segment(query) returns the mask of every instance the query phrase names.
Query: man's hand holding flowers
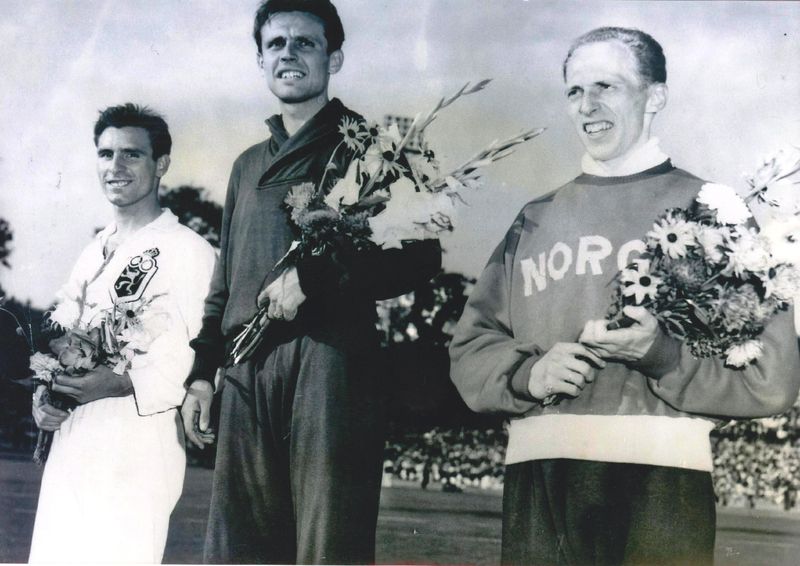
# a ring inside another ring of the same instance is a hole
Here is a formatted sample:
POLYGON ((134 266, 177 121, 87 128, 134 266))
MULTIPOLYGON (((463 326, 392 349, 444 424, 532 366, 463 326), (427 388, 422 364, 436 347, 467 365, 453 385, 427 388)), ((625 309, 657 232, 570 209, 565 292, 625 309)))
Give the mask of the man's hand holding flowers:
POLYGON ((439 233, 453 230, 452 216, 455 202, 462 200, 459 190, 478 187, 481 168, 511 154, 514 147, 541 134, 543 129, 533 129, 502 141, 495 141, 449 174, 442 176, 434 153, 424 140, 423 133, 441 111, 463 96, 481 91, 490 81, 484 80, 474 85, 466 84, 454 95, 440 100, 430 112, 417 116, 403 135, 396 123, 386 128, 344 116, 338 128, 343 140, 334 148, 319 183, 302 183, 291 188, 284 201, 292 224, 296 230, 296 238, 286 255, 273 267, 271 273, 283 273, 258 295, 259 310, 235 338, 226 366, 246 361, 259 346, 270 319, 293 320, 306 297, 293 267, 306 258, 368 251, 402 249, 406 243, 438 238, 439 233), (405 152, 411 141, 419 145, 420 157, 411 162, 405 152))
POLYGON ((81 405, 99 399, 109 397, 123 397, 133 393, 133 385, 126 371, 121 376, 107 366, 100 364, 84 375, 77 377, 66 375, 59 375, 53 380, 52 391, 66 395, 73 398, 81 405))
POLYGON ((800 288, 800 271, 794 243, 800 210, 796 177, 800 172, 800 148, 787 148, 764 162, 747 181, 751 191, 743 199, 732 187, 705 182, 690 207, 669 209, 657 220, 645 238, 645 249, 641 256, 619 272, 614 302, 607 316, 612 322, 592 321, 585 328, 579 341, 596 349, 607 360, 607 354, 624 361, 640 359, 659 335, 647 333, 658 322, 663 337, 685 342, 697 358, 721 356, 729 367, 743 368, 757 360, 765 350, 760 336, 773 315, 787 309, 800 288), (755 199, 769 205, 772 210, 761 229, 755 228, 748 202, 755 199), (631 328, 616 329, 633 321, 631 328))
POLYGON ((579 338, 579 342, 604 359, 627 362, 632 362, 641 360, 655 342, 660 332, 657 320, 646 308, 639 306, 625 306, 622 313, 633 322, 630 326, 617 329, 608 330, 608 320, 591 320, 587 322, 579 338))
POLYGON ((296 267, 292 267, 283 271, 280 276, 271 283, 258 295, 257 302, 259 309, 269 304, 267 313, 269 318, 290 321, 294 319, 300 306, 305 302, 306 296, 301 288, 296 267))
POLYGON ((594 381, 598 370, 604 368, 608 361, 625 362, 638 362, 647 354, 662 332, 655 317, 643 307, 635 306, 627 306, 622 310, 630 325, 609 329, 608 320, 591 320, 586 323, 577 343, 557 343, 531 368, 528 389, 533 398, 542 399, 545 405, 557 403, 561 394, 576 398, 586 385, 594 381))
POLYGON ((543 400, 547 404, 551 404, 557 395, 564 394, 573 397, 577 397, 586 384, 594 381, 598 368, 605 368, 606 362, 589 348, 579 343, 568 343, 564 342, 556 344, 532 366, 528 383, 528 391, 534 398, 543 400))
POLYGON ((32 415, 37 426, 40 430, 49 431, 54 431, 59 429, 61 425, 69 416, 69 412, 56 408, 46 401, 46 397, 47 385, 41 384, 36 387, 33 397, 32 410, 32 415))

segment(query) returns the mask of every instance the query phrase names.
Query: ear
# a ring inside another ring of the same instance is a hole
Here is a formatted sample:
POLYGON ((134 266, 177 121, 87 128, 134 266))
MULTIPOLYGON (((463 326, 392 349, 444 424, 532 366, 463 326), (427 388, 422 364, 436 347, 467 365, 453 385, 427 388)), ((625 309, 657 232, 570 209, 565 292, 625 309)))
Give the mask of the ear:
POLYGON ((648 89, 648 96, 645 111, 649 113, 656 113, 662 110, 666 105, 668 97, 668 86, 664 83, 653 83, 647 87, 648 89))
POLYGON ((261 51, 257 52, 257 64, 259 68, 263 71, 264 67, 263 53, 262 55, 261 51))
POLYGON ((340 50, 336 50, 330 54, 329 58, 328 69, 328 74, 334 74, 338 72, 341 68, 343 64, 344 60, 344 53, 340 50))
POLYGON ((163 155, 156 160, 156 175, 159 179, 165 175, 169 168, 171 160, 169 154, 163 155))

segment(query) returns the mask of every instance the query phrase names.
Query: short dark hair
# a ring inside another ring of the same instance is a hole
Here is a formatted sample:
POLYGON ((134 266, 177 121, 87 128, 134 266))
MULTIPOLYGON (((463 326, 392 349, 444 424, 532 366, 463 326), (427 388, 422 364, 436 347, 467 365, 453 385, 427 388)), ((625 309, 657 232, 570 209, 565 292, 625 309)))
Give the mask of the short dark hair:
POLYGON ((336 8, 329 0, 264 0, 256 11, 254 25, 253 36, 257 45, 258 52, 261 53, 262 47, 262 39, 261 30, 264 25, 274 14, 284 12, 304 12, 315 16, 321 20, 324 28, 328 54, 340 49, 345 39, 344 29, 336 8))
POLYGON ((661 83, 666 83, 667 78, 666 61, 661 45, 650 35, 637 29, 617 27, 602 27, 590 31, 579 37, 573 42, 563 63, 562 70, 564 80, 566 80, 567 65, 574 52, 581 46, 592 43, 614 40, 620 41, 628 47, 636 59, 637 71, 646 84, 661 83))
POLYGON ((149 107, 128 102, 122 105, 112 106, 100 111, 100 115, 94 126, 94 142, 96 147, 100 136, 107 127, 119 128, 130 127, 146 129, 151 145, 154 159, 170 154, 172 142, 167 123, 164 118, 149 107))

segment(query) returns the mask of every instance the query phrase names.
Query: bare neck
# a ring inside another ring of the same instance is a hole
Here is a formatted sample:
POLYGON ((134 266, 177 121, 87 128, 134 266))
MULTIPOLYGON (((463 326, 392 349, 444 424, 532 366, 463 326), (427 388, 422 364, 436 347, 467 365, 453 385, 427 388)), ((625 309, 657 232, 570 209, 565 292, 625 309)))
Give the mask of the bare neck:
POLYGON ((161 215, 162 211, 157 198, 149 198, 132 205, 124 207, 114 207, 114 217, 116 228, 114 238, 120 242, 123 241, 140 229, 153 221, 161 215))
POLYGON ((283 125, 289 135, 292 136, 310 119, 320 111, 329 101, 327 93, 316 98, 298 103, 289 103, 281 102, 280 106, 283 125))

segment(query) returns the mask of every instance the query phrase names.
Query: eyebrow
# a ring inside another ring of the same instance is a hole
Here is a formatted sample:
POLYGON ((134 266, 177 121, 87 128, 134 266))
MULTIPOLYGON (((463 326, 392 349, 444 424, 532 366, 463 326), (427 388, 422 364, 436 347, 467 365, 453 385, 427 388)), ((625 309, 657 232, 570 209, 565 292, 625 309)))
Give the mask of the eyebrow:
POLYGON ((617 83, 625 82, 623 78, 617 75, 613 75, 602 79, 598 79, 585 84, 575 84, 569 85, 565 87, 567 91, 574 89, 583 89, 587 86, 610 85, 617 83))
MULTIPOLYGON (((116 148, 116 151, 121 152, 147 153, 147 149, 133 146, 135 147, 128 147, 116 148)), ((97 153, 104 152, 114 152, 115 150, 114 148, 106 147, 102 146, 97 148, 97 153)))
POLYGON ((275 35, 264 35, 264 42, 268 45, 273 42, 277 40, 283 40, 292 39, 296 41, 303 40, 308 41, 314 43, 320 43, 322 38, 321 36, 317 37, 313 35, 302 34, 294 35, 287 34, 280 32, 276 32, 275 35))

